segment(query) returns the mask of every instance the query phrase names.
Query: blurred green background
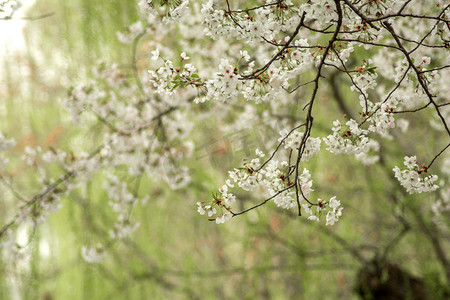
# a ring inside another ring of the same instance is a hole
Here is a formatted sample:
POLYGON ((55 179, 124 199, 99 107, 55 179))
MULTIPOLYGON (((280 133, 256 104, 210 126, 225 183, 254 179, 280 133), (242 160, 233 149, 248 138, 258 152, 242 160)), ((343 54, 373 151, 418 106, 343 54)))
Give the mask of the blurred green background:
MULTIPOLYGON (((373 259, 386 259, 381 264, 386 281, 398 282, 388 276, 388 262, 394 264, 407 274, 420 279, 430 299, 444 299, 446 279, 443 265, 437 254, 437 248, 449 254, 448 218, 438 227, 433 223, 430 207, 435 195, 408 196, 392 178, 392 166, 402 163, 391 157, 401 157, 405 150, 424 153, 430 157, 440 148, 439 135, 428 134, 424 128, 425 120, 414 116, 411 120, 414 133, 399 139, 398 143, 382 142, 382 153, 389 153, 381 165, 362 168, 353 158, 325 153, 308 163, 319 197, 325 198, 337 194, 344 207, 344 216, 337 226, 331 228, 296 217, 295 213, 278 209, 272 203, 219 227, 196 213, 195 203, 210 196, 211 192, 223 184, 227 172, 246 156, 246 149, 239 145, 240 136, 227 137, 233 149, 225 149, 216 132, 209 132, 199 126, 198 142, 196 152, 198 159, 191 162, 193 182, 182 190, 172 191, 165 186, 153 184, 150 178, 143 179, 141 193, 151 195, 146 206, 138 204, 132 218, 142 226, 129 238, 111 245, 104 264, 88 264, 80 257, 81 246, 104 240, 115 216, 107 204, 108 200, 102 188, 102 174, 98 175, 85 187, 63 199, 63 208, 36 230, 24 229, 17 233, 17 238, 32 237, 29 247, 30 256, 15 264, 15 258, 2 255, 0 259, 0 299, 249 299, 358 299, 355 289, 362 270, 369 270, 373 259), (215 150, 213 154, 207 154, 201 144, 215 150)), ((51 15, 42 19, 23 21, 24 49, 2 52, 0 92, 1 131, 16 139, 18 145, 7 154, 18 159, 26 146, 69 149, 84 147, 95 139, 97 127, 74 126, 57 100, 65 95, 68 85, 88 81, 92 76, 92 67, 99 60, 117 64, 126 71, 130 69, 131 46, 119 43, 116 33, 138 20, 137 1, 110 0, 106 1, 89 1, 38 0, 24 13, 29 16, 51 15)), ((40 190, 31 169, 22 163, 13 163, 7 177, 27 200, 40 190)), ((318 129, 315 135, 325 136, 338 108, 332 96, 337 92, 329 84, 318 100, 324 108, 315 121, 318 129)), ((3 184, 0 205, 0 225, 6 223, 15 212, 17 201, 3 184)), ((246 133, 249 145, 257 146, 259 136, 268 132, 257 126, 246 133)), ((245 206, 255 200, 242 195, 239 205, 245 206)), ((138 56, 145 57, 147 49, 138 49, 138 56)), ((348 89, 342 88, 341 93, 350 95, 348 89)))

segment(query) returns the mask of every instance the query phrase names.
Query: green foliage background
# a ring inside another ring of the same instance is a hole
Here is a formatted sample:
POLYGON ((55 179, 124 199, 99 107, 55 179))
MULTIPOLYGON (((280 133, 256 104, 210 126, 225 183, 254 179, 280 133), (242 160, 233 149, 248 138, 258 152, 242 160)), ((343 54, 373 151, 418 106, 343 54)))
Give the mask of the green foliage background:
MULTIPOLYGON (((62 209, 36 230, 26 230, 33 239, 29 246, 33 256, 13 274, 4 268, 0 268, 0 299, 32 299, 332 299, 358 299, 353 290, 358 270, 368 267, 357 256, 370 260, 388 249, 388 260, 398 264, 410 273, 425 279, 431 299, 443 298, 441 287, 445 282, 443 269, 436 257, 430 236, 437 236, 446 252, 450 251, 448 236, 444 238, 430 221, 430 204, 434 195, 408 197, 392 178, 392 166, 402 163, 386 156, 384 165, 364 168, 352 158, 324 153, 307 165, 314 177, 316 196, 324 198, 337 194, 345 207, 343 220, 335 227, 329 228, 276 208, 273 202, 252 213, 235 219, 221 227, 196 214, 195 203, 209 197, 210 193, 223 184, 226 173, 245 157, 247 148, 238 145, 240 134, 231 138, 234 149, 223 154, 218 124, 211 123, 218 130, 208 132, 198 123, 196 158, 190 164, 193 177, 192 183, 182 190, 172 191, 166 186, 155 185, 150 178, 143 178, 138 193, 151 195, 148 204, 137 206, 132 217, 142 225, 131 238, 111 245, 105 264, 88 264, 80 258, 81 246, 105 241, 114 218, 102 187, 104 173, 96 176, 87 186, 64 198, 62 209), (395 214, 400 214, 410 222, 410 228, 398 243, 389 246, 403 229, 395 214), (214 154, 207 154, 202 144, 217 150, 214 154)), ((117 64, 130 71, 131 47, 118 42, 116 33, 139 19, 135 1, 112 0, 104 1, 81 0, 77 1, 39 0, 28 12, 29 16, 53 12, 50 17, 27 22, 24 33, 28 44, 25 53, 11 53, 2 63, 4 74, 2 97, 7 113, 0 129, 17 139, 18 145, 8 154, 19 157, 25 146, 36 146, 69 149, 92 149, 102 125, 83 124, 74 126, 58 102, 70 84, 88 81, 92 76, 92 66, 99 60, 117 64)), ((439 137, 428 134, 423 128, 424 120, 414 117, 411 121, 415 134, 383 145, 382 152, 397 153, 400 158, 405 149, 413 153, 419 150, 431 156, 439 146, 439 137), (421 149, 410 149, 414 145, 421 149)), ((316 120, 317 130, 314 135, 326 135, 337 110, 331 87, 327 85, 320 98, 321 111, 316 120)), ((40 189, 32 171, 23 164, 10 166, 13 181, 25 198, 31 198, 40 189)), ((5 223, 14 212, 11 195, 5 190, 0 209, 0 224, 5 223)), ((262 127, 248 131, 250 154, 258 146, 257 136, 265 133, 262 127)), ((242 208, 258 201, 246 195, 238 195, 242 208)), ((149 57, 148 50, 141 47, 136 55, 144 61, 149 57)), ((346 99, 354 97, 346 87, 341 90, 346 99)), ((10 258, 1 255, 3 262, 10 258)))

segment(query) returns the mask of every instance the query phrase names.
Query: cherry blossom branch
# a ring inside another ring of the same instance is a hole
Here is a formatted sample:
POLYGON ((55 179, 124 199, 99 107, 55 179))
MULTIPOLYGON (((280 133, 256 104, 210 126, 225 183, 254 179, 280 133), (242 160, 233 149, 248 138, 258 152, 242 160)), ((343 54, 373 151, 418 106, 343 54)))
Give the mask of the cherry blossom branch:
MULTIPOLYGON (((76 170, 72 170, 74 171, 69 171, 64 174, 58 178, 55 182, 46 186, 42 192, 36 195, 31 199, 25 203, 24 207, 28 207, 42 200, 46 196, 51 193, 55 191, 59 185, 76 176, 77 172, 76 170)), ((0 239, 9 228, 15 224, 17 220, 21 217, 21 214, 17 214, 11 221, 3 226, 0 230, 0 239)), ((90 160, 100 153, 100 152, 103 147, 103 144, 94 150, 87 156, 86 160, 90 160)))
MULTIPOLYGON (((448 281, 450 281, 450 263, 444 250, 443 249, 436 232, 438 230, 431 230, 424 220, 422 211, 419 212, 411 206, 406 206, 406 208, 412 212, 415 219, 421 225, 420 228, 426 235, 429 239, 432 245, 437 258, 441 263, 445 271, 446 276, 448 281)), ((409 197, 406 191, 394 177, 389 167, 388 169, 385 159, 381 159, 379 164, 383 167, 382 169, 395 185, 398 190, 389 192, 390 198, 395 205, 399 205, 399 201, 398 197, 395 192, 399 191, 402 195, 402 197, 409 197)), ((407 225, 406 221, 402 221, 403 226, 407 225)), ((448 146, 447 147, 437 155, 440 155, 448 146)))
MULTIPOLYGON (((409 54, 411 54, 416 51, 425 40, 434 30, 438 25, 441 22, 437 21, 428 32, 423 37, 417 44, 415 48, 411 49, 409 52, 409 54)), ((441 12, 439 16, 443 14, 445 10, 441 12)))
POLYGON ((352 83, 357 89, 364 98, 365 104, 365 114, 368 114, 368 100, 366 95, 358 85, 353 79, 346 67, 345 64, 339 55, 339 54, 333 47, 333 50, 341 64, 344 69, 344 73, 348 75, 349 78, 352 83))
POLYGON ((304 24, 304 20, 307 13, 303 13, 301 19, 294 32, 286 43, 283 48, 278 51, 276 55, 272 57, 272 59, 267 62, 264 66, 260 68, 248 75, 246 75, 239 79, 242 79, 240 80, 247 79, 252 79, 256 78, 267 70, 273 62, 281 56, 289 46, 290 44, 298 34, 300 29, 304 24))
MULTIPOLYGON (((390 99, 393 94, 400 86, 403 81, 406 77, 411 67, 409 65, 408 67, 404 73, 403 74, 400 80, 396 85, 389 93, 383 101, 382 103, 384 104, 385 103, 390 99)), ((370 116, 366 116, 364 120, 361 122, 360 122, 359 126, 363 125, 366 122, 372 117, 370 116)), ((374 113, 375 113, 381 109, 381 106, 379 106, 375 109, 374 113)))
MULTIPOLYGON (((231 211, 230 211, 233 217, 244 214, 265 204, 271 200, 275 198, 279 195, 293 187, 293 186, 297 184, 292 184, 274 194, 274 195, 266 199, 262 202, 249 208, 244 210, 240 212, 235 213, 231 211)), ((212 219, 208 219, 209 221, 213 221, 217 219, 213 218, 212 219)))
POLYGON ((272 153, 270 157, 256 170, 255 171, 257 172, 264 168, 267 164, 268 163, 273 159, 275 155, 278 151, 281 146, 290 135, 296 130, 301 127, 306 125, 306 123, 304 123, 302 124, 297 126, 290 130, 286 136, 279 142, 276 148, 272 153))
POLYGON ((439 109, 439 107, 434 100, 432 95, 422 77, 420 72, 414 64, 410 56, 410 52, 406 51, 406 50, 396 34, 393 28, 389 23, 385 22, 383 22, 384 27, 389 31, 399 47, 406 58, 410 67, 414 70, 417 75, 417 78, 420 84, 428 97, 430 101, 434 106, 436 111, 444 126, 448 134, 450 135, 450 130, 445 119, 439 109))
POLYGON ((287 91, 286 89, 286 91, 290 94, 294 92, 299 89, 299 88, 310 84, 315 82, 315 80, 310 80, 312 81, 309 81, 305 83, 303 83, 297 86, 293 89, 291 91, 287 91))
POLYGON ((417 112, 426 108, 432 103, 430 102, 427 103, 427 104, 419 108, 412 110, 408 110, 396 111, 391 112, 397 114, 400 113, 412 113, 417 112))
POLYGON ((319 33, 328 34, 334 34, 334 31, 329 31, 327 30, 333 26, 332 24, 331 24, 326 27, 323 29, 317 29, 313 28, 309 25, 304 24, 303 27, 311 31, 319 33))
POLYGON ((228 12, 233 13, 246 13, 251 11, 256 10, 263 8, 272 6, 276 6, 279 5, 279 1, 276 2, 262 5, 261 5, 247 9, 239 10, 230 10, 229 8, 228 12))
POLYGON ((421 73, 425 73, 430 72, 437 71, 448 68, 450 67, 450 65, 445 65, 443 66, 434 68, 426 70, 421 71, 421 73))
POLYGON ((430 168, 436 159, 450 147, 450 143, 446 145, 432 160, 428 165, 427 168, 428 169, 430 168))
POLYGON ((13 186, 10 182, 9 183, 5 177, 0 174, 0 179, 3 183, 11 192, 16 198, 23 202, 25 202, 28 200, 18 192, 13 186))
POLYGON ((373 28, 377 30, 380 30, 380 28, 372 23, 372 21, 368 18, 355 6, 348 0, 343 0, 359 17, 373 28))
POLYGON ((373 42, 360 40, 358 39, 339 38, 338 38, 337 41, 352 42, 356 42, 361 44, 370 45, 378 47, 387 48, 391 48, 395 49, 400 50, 400 48, 396 46, 392 45, 385 44, 373 42))
MULTIPOLYGON (((306 143, 310 135, 313 123, 312 110, 313 106, 319 86, 319 81, 321 77, 321 71, 324 65, 327 56, 329 51, 332 47, 340 31, 341 26, 343 17, 341 8, 339 0, 334 0, 335 2, 338 15, 338 18, 336 27, 335 32, 332 37, 329 41, 327 46, 324 51, 319 64, 315 79, 314 78, 315 85, 312 93, 311 98, 307 105, 309 106, 306 118, 306 123, 305 132, 302 138, 300 146, 298 149, 297 159, 295 165, 296 166, 294 180, 295 184, 296 198, 298 209, 298 215, 301 216, 301 208, 299 194, 299 188, 298 184, 299 176, 299 167, 301 158, 306 147, 306 143)), ((303 191, 301 192, 304 197, 303 191)))

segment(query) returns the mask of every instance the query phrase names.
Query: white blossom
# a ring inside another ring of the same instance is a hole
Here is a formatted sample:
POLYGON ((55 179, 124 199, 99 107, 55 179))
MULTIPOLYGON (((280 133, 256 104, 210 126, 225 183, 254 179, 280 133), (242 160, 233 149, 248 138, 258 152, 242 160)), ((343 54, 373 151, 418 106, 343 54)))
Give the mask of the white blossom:
POLYGON ((91 247, 89 248, 85 246, 82 247, 81 252, 82 257, 86 262, 91 263, 102 263, 106 256, 105 248, 101 244, 97 244, 96 247, 91 247))
POLYGON ((393 170, 395 174, 395 176, 399 181, 401 185, 405 188, 407 192, 411 194, 415 193, 430 192, 435 191, 439 186, 433 183, 437 182, 438 176, 436 175, 429 175, 425 167, 420 168, 417 164, 417 160, 415 156, 409 157, 405 156, 404 160, 404 164, 407 169, 403 170, 396 166, 393 170))

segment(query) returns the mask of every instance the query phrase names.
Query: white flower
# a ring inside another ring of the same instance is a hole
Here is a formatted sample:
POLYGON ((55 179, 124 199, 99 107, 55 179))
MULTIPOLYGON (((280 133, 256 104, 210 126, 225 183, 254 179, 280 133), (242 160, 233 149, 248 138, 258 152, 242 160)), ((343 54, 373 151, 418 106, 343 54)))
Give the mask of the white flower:
POLYGON ((409 169, 414 169, 412 168, 417 167, 417 161, 416 156, 413 156, 409 157, 405 156, 404 159, 404 165, 409 169))
POLYGON ((216 218, 216 224, 218 224, 225 223, 226 222, 232 218, 232 214, 229 212, 225 212, 224 214, 217 217, 216 218))
POLYGON ((296 199, 294 198, 294 194, 293 192, 285 191, 279 195, 274 199, 274 203, 278 206, 276 207, 280 207, 284 209, 290 209, 296 206, 296 199))
POLYGON ((86 262, 91 263, 102 263, 106 255, 104 247, 100 244, 97 244, 95 248, 89 248, 85 246, 82 247, 81 253, 82 257, 86 262))
POLYGON ((366 148, 367 151, 360 153, 356 154, 355 157, 365 165, 370 165, 374 164, 379 161, 380 157, 378 153, 380 148, 380 146, 378 142, 374 140, 369 140, 369 141, 366 148), (373 150, 374 154, 373 155, 369 155, 370 150, 373 150))
POLYGON ((211 206, 206 207, 208 208, 208 217, 212 217, 213 215, 217 213, 216 209, 211 207, 211 206))
POLYGON ((342 213, 343 208, 339 206, 341 205, 341 204, 339 200, 336 200, 336 196, 334 196, 329 200, 328 205, 332 210, 328 211, 326 218, 326 224, 327 226, 332 225, 334 225, 338 220, 342 213))
POLYGON ((266 155, 261 151, 262 150, 256 149, 256 151, 255 151, 257 156, 261 158, 262 158, 266 155))
POLYGON ((159 57, 159 50, 157 47, 156 50, 152 51, 151 52, 152 56, 151 59, 153 60, 157 60, 159 57))
POLYGON ((400 81, 404 76, 407 69, 408 68, 404 65, 400 65, 394 69, 395 73, 394 74, 394 79, 396 83, 399 83, 400 81))
POLYGON ((185 52, 182 52, 181 55, 180 54, 182 60, 187 60, 191 58, 187 56, 185 52))
POLYGON ((309 172, 305 167, 302 173, 299 177, 299 182, 302 193, 302 196, 308 197, 311 192, 315 190, 312 189, 312 180, 308 180, 312 177, 311 176, 309 172))
POLYGON ((426 65, 430 64, 431 60, 431 59, 432 58, 428 57, 424 56, 426 57, 422 57, 422 65, 426 66, 426 65))
POLYGON ((250 56, 246 50, 242 51, 241 49, 240 52, 241 58, 242 58, 246 61, 248 61, 250 58, 250 56))
MULTIPOLYGON (((304 133, 297 131, 297 130, 290 133, 290 135, 286 138, 289 130, 285 129, 280 132, 280 137, 278 140, 280 143, 284 138, 284 144, 286 149, 289 148, 293 150, 298 150, 303 140, 304 133)), ((303 153, 301 161, 307 161, 309 160, 320 151, 321 139, 319 138, 308 137, 303 153)))
POLYGON ((338 200, 336 200, 336 196, 333 196, 329 201, 328 206, 333 209, 337 209, 340 205, 340 201, 338 200))
POLYGON ((198 206, 197 210, 200 215, 205 215, 205 211, 203 207, 202 206, 202 202, 197 202, 197 206, 198 206))
POLYGON ((352 119, 346 122, 346 127, 342 126, 338 120, 333 122, 334 128, 332 127, 333 135, 329 135, 323 139, 328 146, 327 150, 335 154, 339 154, 343 153, 348 154, 356 154, 368 151, 368 146, 369 140, 367 136, 368 131, 360 128, 359 127, 355 120, 352 119))
POLYGON ((395 176, 399 181, 402 186, 406 188, 407 192, 411 194, 415 193, 430 192, 434 191, 440 186, 434 184, 438 179, 438 175, 428 175, 426 167, 418 168, 417 161, 415 156, 409 157, 405 156, 404 160, 404 164, 407 168, 406 170, 402 170, 396 166, 393 170, 395 174, 395 176))
POLYGON ((141 0, 138 5, 139 5, 140 9, 144 12, 148 12, 153 14, 157 14, 153 7, 152 0, 141 0))
MULTIPOLYGON (((313 206, 312 206, 308 204, 302 204, 302 208, 304 209, 305 213, 311 215, 308 217, 308 221, 309 220, 320 222, 320 218, 317 216, 321 214, 321 212, 322 208, 320 206, 316 206, 316 212, 313 211, 313 206)), ((320 199, 319 200, 320 202, 320 199)))
POLYGON ((231 180, 229 179, 226 180, 226 185, 230 187, 231 188, 235 187, 234 186, 231 182, 231 180))

